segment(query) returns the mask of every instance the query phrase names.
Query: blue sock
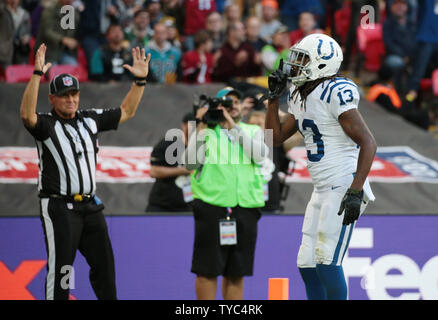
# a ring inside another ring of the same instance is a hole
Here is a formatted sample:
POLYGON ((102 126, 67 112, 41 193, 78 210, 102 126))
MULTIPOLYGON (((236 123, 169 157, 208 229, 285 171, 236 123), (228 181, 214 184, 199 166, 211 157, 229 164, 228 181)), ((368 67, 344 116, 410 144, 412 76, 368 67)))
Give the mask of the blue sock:
POLYGON ((347 300, 347 287, 343 270, 342 266, 328 265, 316 264, 316 270, 317 274, 323 285, 326 289, 327 295, 327 300, 347 300))
POLYGON ((316 271, 316 268, 299 268, 299 271, 305 284, 307 296, 308 300, 327 300, 326 291, 319 278, 316 271))

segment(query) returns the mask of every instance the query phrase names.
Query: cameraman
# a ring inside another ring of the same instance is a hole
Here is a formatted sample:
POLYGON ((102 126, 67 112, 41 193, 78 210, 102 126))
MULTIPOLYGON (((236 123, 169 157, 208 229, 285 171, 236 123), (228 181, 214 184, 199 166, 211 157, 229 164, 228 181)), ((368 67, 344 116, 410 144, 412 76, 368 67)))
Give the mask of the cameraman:
POLYGON ((240 101, 242 96, 240 92, 230 87, 226 87, 217 93, 216 99, 209 99, 208 107, 201 107, 195 112, 198 123, 195 134, 191 135, 184 157, 186 169, 194 171, 191 177, 193 196, 193 210, 195 222, 195 236, 191 271, 197 275, 195 282, 197 298, 201 300, 214 300, 216 296, 218 275, 223 275, 222 292, 224 300, 243 299, 243 276, 252 276, 257 232, 257 224, 261 214, 260 208, 265 205, 263 186, 265 182, 260 170, 260 165, 268 155, 268 148, 265 144, 263 131, 257 126, 240 122, 242 107, 240 101))

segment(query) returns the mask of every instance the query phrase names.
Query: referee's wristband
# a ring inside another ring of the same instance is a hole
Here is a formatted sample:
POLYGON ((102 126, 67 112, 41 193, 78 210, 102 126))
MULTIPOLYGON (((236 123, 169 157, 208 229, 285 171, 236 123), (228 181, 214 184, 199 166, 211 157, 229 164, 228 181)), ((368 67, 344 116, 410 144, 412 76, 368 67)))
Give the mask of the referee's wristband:
POLYGON ((44 74, 42 71, 38 70, 34 70, 33 73, 34 75, 43 76, 44 74))
POLYGON ((134 81, 135 85, 140 86, 145 86, 147 82, 146 79, 146 77, 134 77, 134 81))

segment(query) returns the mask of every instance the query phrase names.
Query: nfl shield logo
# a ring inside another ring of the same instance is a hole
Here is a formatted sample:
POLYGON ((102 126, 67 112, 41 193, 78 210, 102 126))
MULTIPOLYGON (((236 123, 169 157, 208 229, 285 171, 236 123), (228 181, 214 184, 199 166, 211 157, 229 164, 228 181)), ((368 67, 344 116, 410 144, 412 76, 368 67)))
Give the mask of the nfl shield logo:
POLYGON ((73 204, 71 203, 67 203, 67 208, 70 210, 74 209, 73 208, 73 204))
POLYGON ((67 77, 64 77, 62 78, 63 82, 64 85, 67 86, 71 86, 73 85, 73 81, 71 77, 65 76, 67 77))

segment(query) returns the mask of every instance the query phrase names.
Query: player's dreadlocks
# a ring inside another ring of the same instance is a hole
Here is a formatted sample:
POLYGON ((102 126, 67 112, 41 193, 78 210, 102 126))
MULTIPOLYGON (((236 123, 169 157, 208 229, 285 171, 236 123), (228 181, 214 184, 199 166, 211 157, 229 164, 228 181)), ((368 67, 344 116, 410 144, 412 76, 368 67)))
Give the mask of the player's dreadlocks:
POLYGON ((330 76, 321 78, 311 81, 306 82, 302 85, 301 86, 297 86, 291 95, 291 100, 293 99, 294 103, 295 103, 299 95, 301 99, 301 105, 305 110, 306 108, 306 100, 308 95, 320 84, 327 80, 332 80, 336 78, 337 77, 343 77, 342 75, 337 74, 330 76))

